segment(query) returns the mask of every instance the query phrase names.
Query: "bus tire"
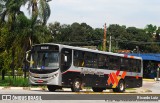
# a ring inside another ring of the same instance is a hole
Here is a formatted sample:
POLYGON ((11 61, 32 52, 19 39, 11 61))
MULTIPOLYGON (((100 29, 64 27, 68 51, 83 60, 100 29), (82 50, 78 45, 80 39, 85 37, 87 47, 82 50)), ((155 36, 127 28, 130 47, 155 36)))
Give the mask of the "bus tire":
POLYGON ((113 88, 113 92, 124 92, 125 90, 125 84, 123 80, 120 80, 118 84, 117 88, 113 88))
POLYGON ((101 92, 105 89, 104 88, 92 87, 92 90, 95 92, 101 92))
POLYGON ((81 89, 82 82, 81 81, 79 78, 78 78, 74 79, 74 80, 71 88, 72 92, 79 92, 81 89))
POLYGON ((47 85, 48 90, 51 92, 55 92, 56 88, 57 90, 56 86, 52 85, 47 85))

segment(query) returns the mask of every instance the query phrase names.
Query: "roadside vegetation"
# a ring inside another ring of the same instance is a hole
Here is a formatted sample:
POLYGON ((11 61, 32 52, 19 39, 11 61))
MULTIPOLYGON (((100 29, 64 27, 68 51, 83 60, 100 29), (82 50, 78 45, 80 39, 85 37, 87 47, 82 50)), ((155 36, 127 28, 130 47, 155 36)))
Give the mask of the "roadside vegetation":
MULTIPOLYGON (((5 76, 5 80, 0 80, 0 86, 8 87, 12 86, 17 87, 28 87, 29 86, 28 82, 28 78, 25 78, 21 76, 17 76, 14 78, 11 76, 5 76)), ((0 77, 0 79, 1 79, 1 78, 0 77)))

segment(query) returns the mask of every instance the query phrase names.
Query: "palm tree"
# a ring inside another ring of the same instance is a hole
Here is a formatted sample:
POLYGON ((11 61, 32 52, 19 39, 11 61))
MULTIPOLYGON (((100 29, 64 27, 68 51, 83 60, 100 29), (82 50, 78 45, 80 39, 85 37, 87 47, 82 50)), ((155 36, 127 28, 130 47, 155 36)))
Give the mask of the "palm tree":
POLYGON ((8 25, 9 23, 10 29, 11 30, 15 29, 14 28, 14 25, 16 20, 16 16, 24 12, 20 11, 21 6, 26 3, 26 0, 0 0, 0 20, 1 22, 0 23, 3 23, 7 21, 8 25))
POLYGON ((48 2, 52 0, 27 0, 29 1, 28 8, 30 14, 31 12, 32 22, 34 26, 37 22, 37 21, 38 17, 41 19, 39 20, 38 21, 40 21, 44 26, 49 18, 51 12, 50 9, 48 2))
POLYGON ((47 0, 40 0, 40 10, 39 15, 41 19, 42 23, 42 25, 45 25, 46 24, 48 19, 49 19, 51 11, 47 0))
POLYGON ((30 43, 30 46, 32 46, 33 42, 33 38, 35 29, 34 29, 37 23, 39 23, 43 25, 44 25, 46 24, 48 19, 49 19, 50 13, 50 8, 48 2, 52 0, 28 0, 29 4, 28 2, 28 7, 29 13, 31 13, 32 22, 31 24, 31 28, 32 32, 29 39, 30 43), (37 19, 40 18, 39 20, 37 19))

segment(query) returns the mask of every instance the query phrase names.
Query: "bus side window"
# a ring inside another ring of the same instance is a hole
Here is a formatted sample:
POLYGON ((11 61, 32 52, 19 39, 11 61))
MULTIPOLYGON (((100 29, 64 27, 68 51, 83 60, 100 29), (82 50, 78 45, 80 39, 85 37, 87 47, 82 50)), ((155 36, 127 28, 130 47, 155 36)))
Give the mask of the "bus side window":
POLYGON ((85 57, 84 55, 85 62, 84 60, 85 64, 84 66, 87 67, 91 68, 92 66, 92 61, 93 63, 92 57, 93 53, 89 52, 85 52, 85 57))
POLYGON ((133 66, 132 68, 134 69, 131 71, 136 72, 137 70, 137 64, 135 58, 133 61, 132 67, 133 66))
POLYGON ((139 72, 140 74, 141 70, 141 61, 139 60, 137 60, 137 72, 139 72))
POLYGON ((84 52, 83 51, 75 50, 74 51, 74 58, 73 62, 74 66, 80 67, 84 67, 85 64, 84 59, 84 52))
POLYGON ((120 60, 120 70, 125 71, 130 71, 130 70, 129 67, 130 69, 129 64, 129 59, 127 58, 123 58, 123 56, 120 60))
POLYGON ((97 54, 93 53, 92 58, 93 59, 92 66, 93 68, 97 68, 98 64, 97 62, 98 62, 97 54))
POLYGON ((112 70, 119 70, 119 57, 113 56, 109 56, 109 69, 112 70))
POLYGON ((99 54, 98 57, 98 68, 103 69, 108 69, 109 68, 108 63, 109 65, 108 56, 107 55, 99 54))
POLYGON ((129 62, 130 67, 129 68, 129 72, 133 72, 134 68, 133 70, 134 63, 134 59, 130 59, 129 62))

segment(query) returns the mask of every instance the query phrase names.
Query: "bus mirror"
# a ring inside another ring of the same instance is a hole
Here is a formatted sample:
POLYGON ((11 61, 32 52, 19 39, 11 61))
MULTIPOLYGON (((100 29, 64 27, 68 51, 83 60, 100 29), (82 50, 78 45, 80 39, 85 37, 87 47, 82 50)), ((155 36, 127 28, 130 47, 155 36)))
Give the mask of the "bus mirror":
POLYGON ((67 56, 64 56, 64 61, 67 62, 67 56))
POLYGON ((26 52, 26 61, 30 63, 30 61, 28 59, 30 51, 30 50, 26 52))

